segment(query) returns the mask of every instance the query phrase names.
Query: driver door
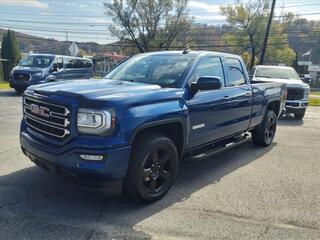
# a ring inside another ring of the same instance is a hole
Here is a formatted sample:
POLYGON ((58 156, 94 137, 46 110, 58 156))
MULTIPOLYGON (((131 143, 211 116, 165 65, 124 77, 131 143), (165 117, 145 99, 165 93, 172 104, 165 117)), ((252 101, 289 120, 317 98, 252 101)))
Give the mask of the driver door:
POLYGON ((188 102, 190 117, 190 132, 188 148, 199 146, 218 139, 224 137, 226 129, 228 126, 228 112, 230 107, 228 102, 224 100, 224 97, 228 95, 228 89, 224 88, 225 84, 225 72, 220 57, 207 57, 200 62, 193 72, 189 82, 195 82, 199 77, 212 76, 219 77, 221 80, 222 89, 198 91, 188 102))

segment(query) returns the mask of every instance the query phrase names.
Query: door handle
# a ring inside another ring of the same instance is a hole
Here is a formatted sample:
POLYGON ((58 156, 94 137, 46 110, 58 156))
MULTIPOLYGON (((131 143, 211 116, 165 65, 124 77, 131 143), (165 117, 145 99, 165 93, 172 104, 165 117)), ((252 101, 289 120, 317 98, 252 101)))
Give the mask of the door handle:
POLYGON ((251 96, 251 92, 248 92, 244 95, 248 96, 251 96))

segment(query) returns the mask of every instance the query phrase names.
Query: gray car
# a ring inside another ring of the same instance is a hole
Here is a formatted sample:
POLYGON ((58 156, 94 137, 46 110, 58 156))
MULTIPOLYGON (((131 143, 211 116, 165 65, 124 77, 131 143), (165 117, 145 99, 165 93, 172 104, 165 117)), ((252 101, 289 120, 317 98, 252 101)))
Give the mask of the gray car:
POLYGON ((91 59, 82 58, 59 55, 45 54, 31 54, 27 56, 27 57, 20 61, 19 65, 14 68, 11 72, 10 77, 10 87, 15 89, 19 93, 23 93, 28 86, 37 84, 44 83, 61 80, 84 79, 91 78, 93 75, 93 64, 91 59))
MULTIPOLYGON (((252 79, 253 81, 274 82, 278 82, 285 83, 287 90, 287 98, 285 108, 285 112, 294 114, 295 118, 300 120, 304 117, 306 109, 308 105, 308 101, 309 97, 310 89, 309 85, 302 81, 296 71, 292 67, 280 66, 275 66, 259 65, 255 66, 253 75, 252 79)), ((311 79, 302 79, 308 81, 311 79)))

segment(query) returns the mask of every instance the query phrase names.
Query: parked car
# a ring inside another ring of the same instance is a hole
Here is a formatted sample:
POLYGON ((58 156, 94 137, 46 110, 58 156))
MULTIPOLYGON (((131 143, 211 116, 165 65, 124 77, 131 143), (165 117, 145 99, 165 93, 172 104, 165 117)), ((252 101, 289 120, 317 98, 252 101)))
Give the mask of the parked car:
POLYGON ((27 57, 20 61, 19 65, 14 68, 11 72, 10 77, 10 87, 15 89, 19 94, 23 93, 28 86, 43 83, 55 81, 59 80, 82 79, 87 79, 93 77, 93 67, 92 60, 83 58, 74 57, 58 55, 46 54, 31 54, 27 56, 27 57))
POLYGON ((251 132, 253 142, 261 147, 271 145, 276 132, 277 119, 283 109, 285 98, 285 86, 281 83, 262 83, 250 84, 243 60, 239 56, 213 52, 184 52, 170 51, 139 54, 122 63, 105 76, 104 80, 98 81, 64 82, 44 84, 28 88, 23 97, 24 116, 21 125, 20 139, 22 150, 36 164, 61 175, 83 187, 101 188, 110 193, 125 193, 135 199, 151 202, 159 199, 167 193, 175 180, 181 159, 195 160, 209 155, 217 150, 241 141, 251 132))
POLYGON ((292 67, 278 66, 273 66, 259 65, 254 68, 253 78, 252 76, 253 81, 272 82, 277 82, 284 83, 287 88, 287 98, 285 108, 285 113, 293 113, 295 118, 300 120, 304 117, 309 100, 310 87, 306 82, 310 82, 310 75, 305 75, 304 83, 300 78, 296 71, 292 67))

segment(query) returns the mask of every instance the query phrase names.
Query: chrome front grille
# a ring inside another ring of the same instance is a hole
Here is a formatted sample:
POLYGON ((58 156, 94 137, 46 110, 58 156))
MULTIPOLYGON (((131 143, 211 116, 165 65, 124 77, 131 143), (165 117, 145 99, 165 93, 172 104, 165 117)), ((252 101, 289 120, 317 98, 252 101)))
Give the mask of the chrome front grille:
POLYGON ((46 102, 27 97, 24 97, 23 104, 24 117, 27 124, 30 128, 40 134, 45 135, 61 140, 67 138, 70 134, 70 111, 67 107, 46 102))
POLYGON ((14 80, 23 81, 29 81, 30 79, 30 74, 24 73, 14 73, 13 76, 14 80))
POLYGON ((304 89, 302 88, 287 88, 287 100, 300 100, 304 98, 304 89))

